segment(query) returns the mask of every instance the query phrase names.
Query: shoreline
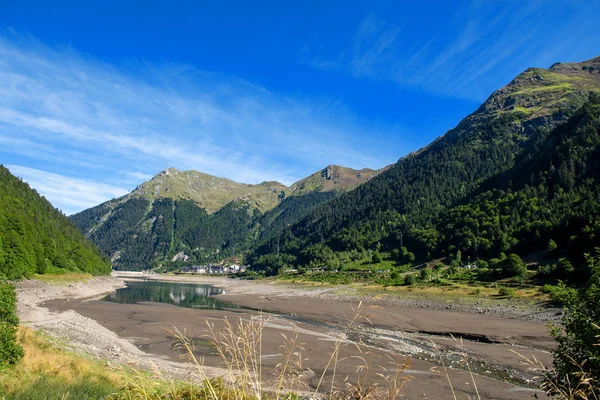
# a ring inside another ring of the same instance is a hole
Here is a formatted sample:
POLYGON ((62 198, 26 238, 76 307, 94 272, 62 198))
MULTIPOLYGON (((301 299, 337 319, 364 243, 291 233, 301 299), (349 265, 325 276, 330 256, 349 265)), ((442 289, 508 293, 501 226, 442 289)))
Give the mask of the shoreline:
POLYGON ((322 285, 281 281, 248 280, 234 279, 222 276, 195 275, 122 275, 116 274, 125 280, 136 279, 144 279, 178 283, 210 284, 224 288, 226 293, 221 295, 223 299, 236 294, 246 294, 250 293, 261 296, 298 297, 320 297, 338 301, 355 302, 365 298, 370 298, 376 304, 386 307, 400 307, 418 309, 426 309, 488 315, 539 323, 559 322, 562 315, 562 308, 545 302, 532 301, 520 299, 504 299, 500 298, 432 295, 425 292, 395 292, 367 286, 367 294, 359 293, 366 288, 362 286, 340 285, 322 285))

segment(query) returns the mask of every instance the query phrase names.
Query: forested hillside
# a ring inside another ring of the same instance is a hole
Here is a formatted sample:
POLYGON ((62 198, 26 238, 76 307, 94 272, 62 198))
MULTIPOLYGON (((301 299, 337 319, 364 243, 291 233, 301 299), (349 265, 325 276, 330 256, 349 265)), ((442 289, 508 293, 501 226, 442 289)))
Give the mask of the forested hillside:
POLYGON ((422 261, 460 253, 464 259, 493 258, 505 253, 528 254, 547 247, 551 239, 561 249, 568 248, 572 254, 579 254, 597 243, 599 209, 598 112, 600 85, 600 57, 583 63, 555 65, 549 69, 529 69, 492 95, 477 111, 467 117, 456 127, 425 148, 403 158, 388 170, 353 191, 317 207, 305 217, 256 249, 248 258, 255 267, 273 273, 285 266, 317 266, 332 268, 340 266, 354 254, 369 249, 382 248, 391 251, 403 245, 422 261))
POLYGON ((0 276, 12 279, 31 276, 36 273, 52 273, 64 271, 80 271, 98 275, 111 273, 110 261, 95 246, 85 239, 74 224, 65 216, 25 183, 11 174, 4 166, 0 166, 0 276))
POLYGON ((131 193, 121 198, 112 200, 74 215, 70 218, 85 235, 111 257, 112 264, 118 269, 129 270, 148 269, 159 265, 172 267, 176 264, 211 262, 238 255, 267 240, 278 235, 284 228, 300 219, 316 207, 369 180, 380 172, 368 169, 355 170, 338 166, 329 166, 287 188, 275 182, 265 182, 259 185, 245 185, 193 171, 181 172, 171 168, 160 173, 151 180, 140 185, 131 193))

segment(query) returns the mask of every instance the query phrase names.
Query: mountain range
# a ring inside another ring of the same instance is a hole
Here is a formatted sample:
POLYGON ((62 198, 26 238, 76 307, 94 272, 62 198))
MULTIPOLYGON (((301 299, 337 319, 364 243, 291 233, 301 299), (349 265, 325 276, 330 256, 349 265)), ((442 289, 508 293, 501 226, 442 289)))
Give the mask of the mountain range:
POLYGON ((129 269, 144 269, 162 262, 216 260, 249 249, 256 240, 297 220, 318 205, 353 189, 369 180, 385 169, 379 171, 368 169, 359 170, 333 165, 329 166, 287 187, 279 182, 265 182, 255 185, 239 183, 195 171, 179 171, 173 168, 166 169, 128 194, 72 216, 72 221, 95 243, 110 256, 115 267, 129 269))
POLYGON ((600 157, 599 153, 600 57, 580 63, 556 64, 548 69, 530 68, 493 94, 474 112, 429 145, 402 158, 395 164, 378 171, 329 166, 288 187, 276 182, 246 185, 192 171, 165 170, 127 195, 70 217, 80 230, 110 256, 116 268, 141 269, 176 261, 203 262, 243 254, 255 269, 274 274, 282 268, 309 266, 339 268, 365 251, 391 251, 403 247, 416 255, 417 261, 449 256, 467 259, 492 259, 510 253, 525 255, 544 249, 551 240, 574 257, 600 243, 599 208, 600 157))

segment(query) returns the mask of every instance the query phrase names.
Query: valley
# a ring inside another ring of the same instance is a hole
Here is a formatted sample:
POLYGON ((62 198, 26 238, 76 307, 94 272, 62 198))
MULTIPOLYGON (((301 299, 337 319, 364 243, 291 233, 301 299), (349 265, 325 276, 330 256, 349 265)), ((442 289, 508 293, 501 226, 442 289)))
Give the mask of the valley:
MULTIPOLYGON (((388 389, 387 397, 435 398, 531 399, 567 387, 574 378, 585 396, 597 390, 598 355, 600 252, 600 56, 580 63, 557 63, 548 68, 529 68, 499 89, 455 127, 423 147, 378 170, 329 165, 288 186, 275 181, 246 184, 192 170, 165 169, 127 193, 67 217, 29 185, 0 165, 0 303, 0 331, 7 354, 0 362, 28 369, 18 361, 25 358, 18 337, 26 338, 18 324, 48 333, 49 338, 90 358, 112 363, 101 368, 127 365, 157 374, 140 385, 184 388, 182 394, 213 390, 210 398, 263 398, 266 392, 284 399, 284 394, 359 399, 388 389), (182 346, 197 364, 182 361, 182 346)), ((126 371, 124 380, 110 386, 126 399, 135 386, 126 371)), ((185 398, 165 394, 158 398, 185 398)), ((564 399, 587 398, 577 394, 564 399)))

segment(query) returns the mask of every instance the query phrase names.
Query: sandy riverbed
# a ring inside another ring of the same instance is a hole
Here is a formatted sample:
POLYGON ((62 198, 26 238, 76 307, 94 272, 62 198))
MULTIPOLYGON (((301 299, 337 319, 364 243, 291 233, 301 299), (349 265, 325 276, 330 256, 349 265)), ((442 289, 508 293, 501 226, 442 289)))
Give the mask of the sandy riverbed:
MULTIPOLYGON (((506 382, 501 379, 530 379, 532 375, 511 349, 527 356, 533 355, 547 363, 551 362, 550 352, 553 343, 544 324, 513 318, 456 311, 408 307, 386 301, 381 307, 365 309, 371 323, 364 322, 343 337, 344 325, 352 315, 358 303, 356 298, 335 296, 330 288, 295 288, 290 285, 212 278, 179 276, 150 278, 182 282, 209 283, 227 290, 223 299, 240 305, 270 311, 263 338, 263 364, 268 369, 276 366, 283 333, 288 335, 297 332, 304 347, 305 365, 314 372, 307 375, 307 385, 315 386, 334 342, 342 336, 347 344, 361 340, 366 344, 361 351, 368 351, 374 365, 389 366, 389 355, 400 354, 402 359, 411 356, 408 375, 414 376, 402 392, 409 398, 443 399, 452 397, 448 382, 439 364, 432 342, 447 352, 449 361, 459 363, 461 353, 468 354, 472 366, 478 370, 475 380, 482 399, 526 399, 534 397, 534 391, 506 382), (472 339, 461 341, 452 339, 449 334, 472 339)), ((249 310, 234 311, 194 310, 156 303, 130 304, 109 303, 89 298, 119 288, 123 281, 113 278, 99 278, 85 285, 78 284, 70 288, 58 288, 37 282, 24 282, 18 286, 21 318, 35 328, 43 328, 57 335, 69 338, 73 344, 92 354, 118 362, 135 363, 142 366, 155 363, 182 375, 190 374, 189 367, 179 362, 171 346, 172 336, 163 328, 193 329, 199 337, 205 333, 207 320, 221 328, 224 315, 231 320, 258 318, 260 313, 249 310)), ((358 351, 354 345, 343 346, 337 373, 340 388, 345 376, 355 377, 358 351)), ((449 375, 459 398, 475 397, 470 375, 458 369, 451 369, 449 375)), ((199 349, 207 366, 218 366, 220 361, 208 351, 199 349)), ((372 381, 382 380, 373 374, 372 381)))

